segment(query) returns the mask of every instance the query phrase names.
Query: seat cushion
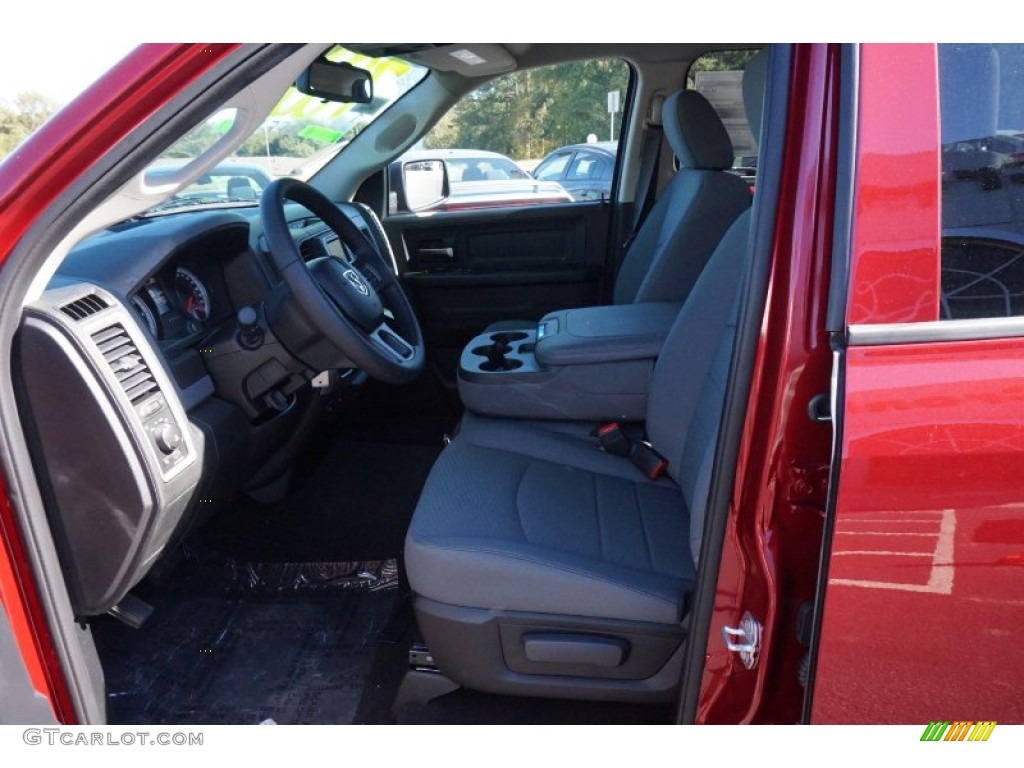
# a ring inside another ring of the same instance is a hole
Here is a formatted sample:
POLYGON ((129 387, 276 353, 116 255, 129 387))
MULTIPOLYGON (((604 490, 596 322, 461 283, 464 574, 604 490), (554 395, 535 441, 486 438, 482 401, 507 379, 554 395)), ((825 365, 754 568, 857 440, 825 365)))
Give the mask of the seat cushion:
POLYGON ((459 436, 447 447, 435 465, 423 491, 406 540, 406 569, 415 593, 440 602, 467 607, 674 624, 680 620, 685 597, 695 581, 695 569, 689 554, 689 519, 680 491, 670 480, 648 481, 625 459, 603 453, 579 425, 509 422, 470 417, 459 436))

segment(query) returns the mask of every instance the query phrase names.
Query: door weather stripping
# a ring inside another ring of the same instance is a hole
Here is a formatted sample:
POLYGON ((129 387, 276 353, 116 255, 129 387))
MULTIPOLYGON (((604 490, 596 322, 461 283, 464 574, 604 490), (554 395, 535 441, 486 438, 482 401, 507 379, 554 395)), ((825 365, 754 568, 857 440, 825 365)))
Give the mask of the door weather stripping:
POLYGON ((723 626, 721 631, 723 640, 728 650, 739 654, 740 659, 746 669, 753 669, 757 663, 761 645, 762 625, 754 618, 750 612, 745 611, 739 627, 723 626))

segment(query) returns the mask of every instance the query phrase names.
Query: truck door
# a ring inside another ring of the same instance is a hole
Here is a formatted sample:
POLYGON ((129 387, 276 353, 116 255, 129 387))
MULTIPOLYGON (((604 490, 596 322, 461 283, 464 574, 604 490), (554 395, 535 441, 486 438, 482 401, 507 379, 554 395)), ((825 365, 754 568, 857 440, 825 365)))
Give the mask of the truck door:
POLYGON ((835 253, 848 278, 836 341, 833 407, 836 436, 830 507, 826 519, 805 719, 817 723, 898 723, 927 725, 931 721, 1024 721, 1024 647, 1018 640, 1024 621, 1024 368, 1024 45, 877 45, 860 46, 852 193, 846 217, 850 238, 835 253))

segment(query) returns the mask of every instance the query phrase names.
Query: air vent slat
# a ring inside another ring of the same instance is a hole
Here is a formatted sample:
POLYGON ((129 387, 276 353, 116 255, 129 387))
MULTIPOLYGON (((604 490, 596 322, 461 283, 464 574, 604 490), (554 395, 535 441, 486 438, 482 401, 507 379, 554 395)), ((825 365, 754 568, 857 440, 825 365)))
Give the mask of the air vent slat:
POLYGON ((118 377, 121 384, 126 390, 130 389, 145 381, 152 381, 152 377, 148 369, 125 376, 124 378, 118 377))
POLYGON ((147 369, 141 369, 137 367, 141 359, 134 355, 124 366, 115 369, 115 375, 119 381, 124 381, 137 374, 141 370, 149 370, 147 369))
POLYGON ((159 389, 151 371, 131 338, 120 324, 116 324, 92 334, 92 339, 96 343, 108 365, 133 405, 138 403, 155 390, 159 389))
POLYGON ((118 358, 135 351, 134 346, 127 337, 118 337, 110 341, 106 342, 99 345, 101 351, 108 362, 112 362, 118 358))
POLYGON ((156 382, 151 380, 142 384, 127 391, 127 394, 132 403, 135 404, 139 402, 150 392, 158 389, 156 382))
POLYGON ((98 345, 108 340, 126 334, 120 325, 115 325, 91 335, 98 345))
POLYGON ((79 321, 110 307, 104 298, 94 294, 87 294, 87 295, 68 303, 60 308, 63 313, 75 320, 79 321))

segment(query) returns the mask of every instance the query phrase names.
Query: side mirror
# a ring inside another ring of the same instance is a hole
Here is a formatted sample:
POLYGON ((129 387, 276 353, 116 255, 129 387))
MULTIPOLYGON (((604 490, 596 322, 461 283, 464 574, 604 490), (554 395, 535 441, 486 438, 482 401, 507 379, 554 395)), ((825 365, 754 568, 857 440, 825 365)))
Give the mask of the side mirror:
POLYGON ((434 207, 449 196, 450 191, 447 165, 442 159, 410 160, 402 165, 402 179, 406 208, 410 211, 418 211, 434 207))
POLYGON ((373 84, 372 75, 369 71, 355 67, 345 62, 333 62, 325 58, 320 58, 313 62, 297 79, 295 86, 302 93, 329 101, 345 103, 370 103, 373 98, 373 84))

